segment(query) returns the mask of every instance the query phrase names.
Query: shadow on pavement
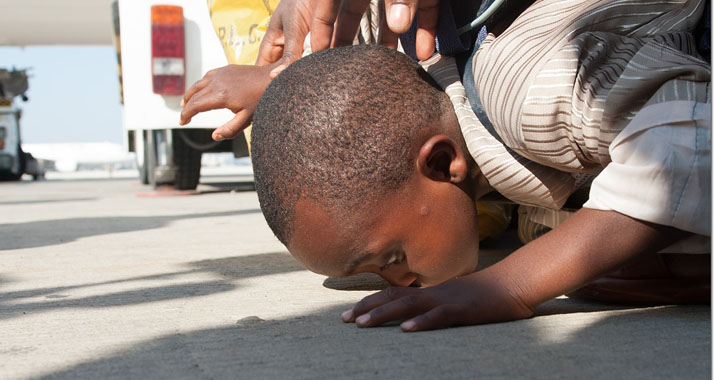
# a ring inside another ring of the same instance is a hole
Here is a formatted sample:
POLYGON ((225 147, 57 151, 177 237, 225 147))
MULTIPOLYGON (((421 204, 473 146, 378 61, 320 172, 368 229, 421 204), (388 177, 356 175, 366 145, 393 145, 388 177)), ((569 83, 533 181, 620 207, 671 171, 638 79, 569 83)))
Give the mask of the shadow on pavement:
POLYGON ((373 273, 362 273, 346 277, 328 277, 323 282, 323 287, 335 290, 350 291, 378 291, 389 287, 389 283, 378 275, 373 273))
POLYGON ((197 297, 233 290, 237 288, 235 281, 247 278, 305 270, 289 254, 280 252, 197 261, 186 264, 187 270, 156 275, 142 276, 102 282, 88 283, 79 285, 4 292, 0 292, 0 320, 22 316, 23 314, 49 311, 66 308, 87 308, 132 305, 175 299, 197 297), (73 292, 89 288, 113 285, 122 290, 108 293, 106 288, 97 291, 101 294, 76 298, 72 296, 73 292), (186 275, 191 276, 185 283, 145 287, 146 281, 175 281, 186 275), (211 274, 219 278, 206 281, 196 281, 194 277, 203 273, 211 274), (132 283, 141 283, 143 286, 128 290, 132 283), (31 302, 27 299, 42 297, 42 300, 31 302))
POLYGON ((211 178, 211 180, 202 180, 202 181, 198 189, 201 194, 205 194, 225 192, 238 192, 255 191, 255 184, 253 180, 224 182, 216 181, 211 178))
POLYGON ((706 379, 711 372, 710 313, 707 306, 670 307, 595 314, 590 323, 554 324, 544 317, 515 322, 457 328, 430 332, 405 334, 395 327, 363 329, 339 321, 339 314, 349 305, 337 305, 308 315, 265 321, 257 317, 246 318, 231 326, 169 335, 139 343, 128 349, 116 351, 43 377, 49 379, 111 379, 115 378, 172 379, 273 379, 412 378, 436 379, 451 378, 528 379, 576 378, 583 379, 633 378, 644 379, 706 379))
POLYGON ((0 251, 15 249, 40 247, 65 243, 90 236, 161 228, 174 221, 181 220, 211 217, 232 216, 261 213, 261 209, 248 209, 246 210, 234 210, 221 212, 201 213, 195 213, 180 215, 150 216, 144 217, 103 217, 73 218, 37 221, 12 224, 0 224, 0 251))
POLYGON ((78 198, 68 198, 46 199, 19 200, 0 200, 0 205, 15 205, 36 204, 49 203, 66 202, 89 201, 93 201, 99 198, 85 197, 80 197, 78 198))

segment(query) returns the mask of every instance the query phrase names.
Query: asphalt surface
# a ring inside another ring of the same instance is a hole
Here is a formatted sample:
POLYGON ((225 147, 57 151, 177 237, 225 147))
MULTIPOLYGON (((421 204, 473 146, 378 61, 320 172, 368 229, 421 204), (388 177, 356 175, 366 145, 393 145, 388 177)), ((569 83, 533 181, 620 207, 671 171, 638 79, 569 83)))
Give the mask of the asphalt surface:
MULTIPOLYGON (((407 378, 426 379, 458 378, 513 379, 711 379, 711 314, 709 306, 628 307, 579 302, 562 297, 540 307, 536 317, 524 321, 406 334, 391 326, 364 330, 340 321, 340 312, 384 284, 373 277, 334 279, 312 274, 295 262, 266 226, 249 177, 205 177, 197 195, 174 196, 155 192, 132 179, 0 183, 0 379, 54 378, 71 379, 101 379, 124 378, 161 379, 407 378)), ((482 263, 493 263, 518 246, 508 237, 482 250, 482 263)))

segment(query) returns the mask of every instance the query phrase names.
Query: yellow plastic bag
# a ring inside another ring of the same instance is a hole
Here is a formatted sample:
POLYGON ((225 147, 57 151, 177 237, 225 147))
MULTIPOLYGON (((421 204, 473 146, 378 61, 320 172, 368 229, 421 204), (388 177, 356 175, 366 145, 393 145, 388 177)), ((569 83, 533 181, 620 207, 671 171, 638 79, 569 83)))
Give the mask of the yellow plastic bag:
MULTIPOLYGON (((220 41, 229 64, 253 65, 257 58, 260 44, 266 31, 271 16, 280 0, 207 0, 210 17, 216 33, 220 41)), ((251 125, 244 130, 244 135, 250 151, 250 137, 251 125)))
POLYGON ((479 240, 482 241, 489 238, 496 238, 507 229, 510 223, 514 205, 494 202, 476 202, 478 219, 479 236, 479 240))
POLYGON ((265 34, 270 18, 280 0, 207 0, 208 4, 210 17, 216 33, 223 47, 227 59, 230 64, 250 65, 254 64, 258 54, 260 44, 265 34))

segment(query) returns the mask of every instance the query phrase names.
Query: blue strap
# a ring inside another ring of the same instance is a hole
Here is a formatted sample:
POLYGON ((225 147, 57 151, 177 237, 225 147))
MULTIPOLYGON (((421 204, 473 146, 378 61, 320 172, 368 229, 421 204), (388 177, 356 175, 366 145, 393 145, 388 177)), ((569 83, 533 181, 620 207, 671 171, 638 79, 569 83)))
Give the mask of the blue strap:
MULTIPOLYGON (((452 56, 470 50, 472 44, 470 34, 460 35, 457 31, 457 27, 455 22, 451 5, 451 1, 439 1, 439 13, 436 34, 436 49, 440 54, 452 56)), ((418 21, 416 15, 409 30, 400 36, 400 40, 405 53, 417 61, 415 46, 418 21)))
POLYGON ((496 132, 485 111, 481 100, 475 85, 475 79, 472 68, 473 60, 475 54, 488 34, 485 25, 479 31, 474 47, 471 54, 465 63, 462 80, 467 97, 474 113, 489 133, 502 143, 503 142, 496 132))

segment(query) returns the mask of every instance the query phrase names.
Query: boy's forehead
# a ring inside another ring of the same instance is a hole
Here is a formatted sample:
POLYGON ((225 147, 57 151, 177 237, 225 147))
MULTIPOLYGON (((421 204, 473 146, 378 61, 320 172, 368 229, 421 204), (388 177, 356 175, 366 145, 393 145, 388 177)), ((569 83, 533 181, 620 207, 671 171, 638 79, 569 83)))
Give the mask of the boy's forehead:
POLYGON ((311 200, 302 198, 296 203, 295 209, 293 233, 288 248, 291 254, 305 266, 313 272, 331 275, 344 275, 357 260, 363 259, 365 252, 361 249, 359 241, 362 235, 358 228, 353 228, 355 223, 352 217, 337 215, 342 213, 331 212, 326 208, 311 200))

